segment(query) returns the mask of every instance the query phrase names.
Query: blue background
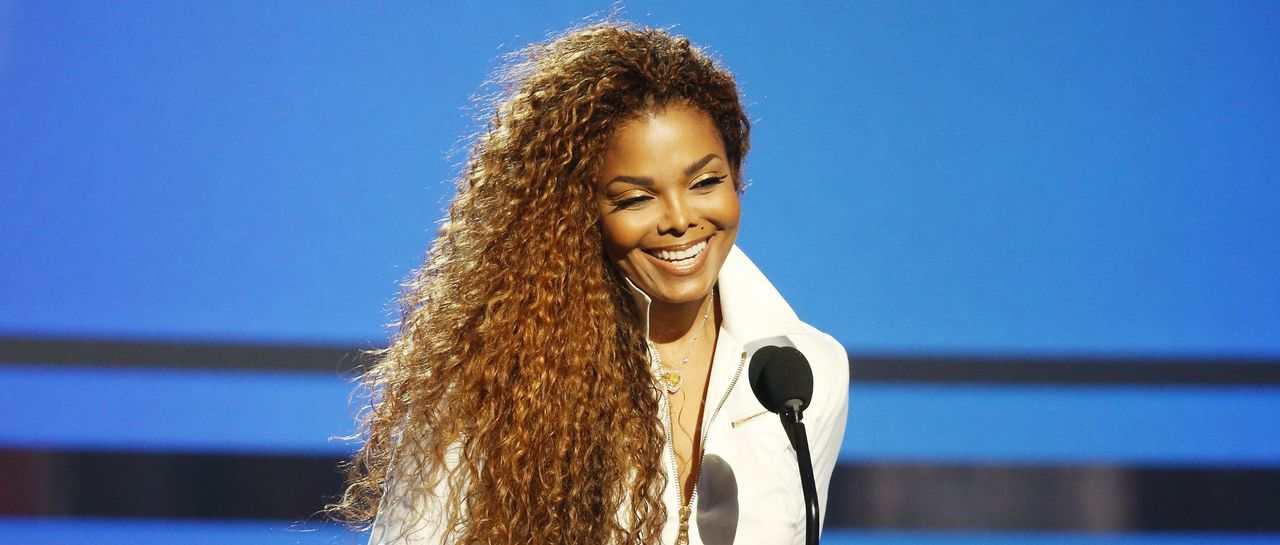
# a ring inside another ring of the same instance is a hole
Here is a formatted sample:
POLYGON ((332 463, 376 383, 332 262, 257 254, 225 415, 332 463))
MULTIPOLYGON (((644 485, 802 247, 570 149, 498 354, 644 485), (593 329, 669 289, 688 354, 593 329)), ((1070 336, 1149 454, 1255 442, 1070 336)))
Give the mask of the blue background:
MULTIPOLYGON (((852 354, 1175 357, 1279 359, 1280 343, 1280 4, 1272 2, 861 2, 848 5, 628 2, 622 15, 646 25, 668 26, 707 47, 737 74, 755 126, 740 243, 805 319, 842 341, 852 354)), ((590 2, 489 6, 259 2, 0 2, 0 336, 375 346, 385 343, 398 283, 417 266, 434 233, 479 116, 482 84, 504 55, 610 7, 590 2)), ((843 462, 1142 464, 1271 467, 1280 466, 1280 389, 1267 387, 1085 387, 877 384, 854 386, 843 462)), ((0 368, 0 447, 333 455, 352 447, 328 437, 350 433, 349 383, 337 376, 270 372, 79 369, 11 365, 0 368)), ((121 543, 263 538, 268 525, 199 525, 0 519, 0 541, 74 542, 81 533, 122 532, 121 543)), ((1074 536, 873 533, 846 534, 864 543, 1078 543, 1074 536)), ((1120 537, 1090 543, 1170 542, 1171 537, 1120 537)), ((1221 542, 1221 536, 1183 537, 1181 542, 1221 542)))
MULTIPOLYGON (((647 25, 670 26, 709 47, 738 75, 756 127, 741 243, 806 319, 860 352, 1170 355, 1273 357, 1280 353, 1280 172, 1280 7, 1273 3, 860 3, 849 6, 700 4, 682 7, 635 2, 623 13, 647 25)), ((5 334, 382 344, 396 284, 418 264, 449 196, 468 134, 479 128, 472 98, 502 55, 604 8, 592 3, 490 7, 260 3, 20 3, 7 3, 0 17, 0 234, 0 331, 5 334)))

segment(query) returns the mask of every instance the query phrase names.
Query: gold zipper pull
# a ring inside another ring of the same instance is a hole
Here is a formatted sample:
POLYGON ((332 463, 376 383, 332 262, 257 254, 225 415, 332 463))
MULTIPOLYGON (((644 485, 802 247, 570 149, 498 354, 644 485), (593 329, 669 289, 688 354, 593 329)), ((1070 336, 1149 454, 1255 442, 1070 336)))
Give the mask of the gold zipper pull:
POLYGON ((689 542, 688 529, 689 531, 689 523, 692 509, 690 505, 682 505, 679 510, 679 528, 676 541, 676 545, 687 545, 689 542))

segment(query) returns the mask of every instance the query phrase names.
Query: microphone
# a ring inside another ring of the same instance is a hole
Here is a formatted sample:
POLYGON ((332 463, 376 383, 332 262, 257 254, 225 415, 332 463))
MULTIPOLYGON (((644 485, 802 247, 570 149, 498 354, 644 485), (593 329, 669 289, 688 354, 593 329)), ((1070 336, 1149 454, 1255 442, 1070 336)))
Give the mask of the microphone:
POLYGON ((808 407, 813 391, 813 377, 811 368, 803 354, 793 347, 765 346, 755 352, 752 357, 748 371, 748 377, 753 392, 762 405, 771 412, 781 413, 789 406, 798 413, 808 407))
POLYGON ((780 415, 781 422, 796 453, 806 510, 806 545, 817 545, 819 541, 820 515, 814 476, 802 411, 808 407, 813 393, 813 377, 812 370, 805 356, 796 348, 788 346, 764 346, 753 354, 748 371, 748 378, 754 395, 766 409, 780 415))

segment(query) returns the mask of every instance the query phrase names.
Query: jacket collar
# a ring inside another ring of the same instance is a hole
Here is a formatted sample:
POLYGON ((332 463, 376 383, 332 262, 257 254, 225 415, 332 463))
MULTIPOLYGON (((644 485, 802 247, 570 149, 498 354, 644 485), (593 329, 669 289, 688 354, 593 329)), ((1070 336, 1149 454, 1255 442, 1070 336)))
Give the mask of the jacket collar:
MULTIPOLYGON (((718 277, 717 286, 720 292, 722 327, 732 336, 745 345, 757 340, 784 336, 803 332, 803 324, 773 285, 735 244, 727 257, 718 277)), ((624 280, 639 310, 646 338, 649 338, 649 320, 652 298, 624 276, 624 280)))

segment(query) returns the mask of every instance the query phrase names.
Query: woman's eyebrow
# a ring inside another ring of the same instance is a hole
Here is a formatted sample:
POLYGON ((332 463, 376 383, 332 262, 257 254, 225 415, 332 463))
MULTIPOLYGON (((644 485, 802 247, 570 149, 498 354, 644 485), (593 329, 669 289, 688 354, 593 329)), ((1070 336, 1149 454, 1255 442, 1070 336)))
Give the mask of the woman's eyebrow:
POLYGON ((609 181, 606 185, 610 185, 616 183, 624 183, 646 187, 650 187, 654 184, 654 180, 649 177, 644 177, 619 175, 609 181))
MULTIPOLYGON (((606 185, 620 182, 645 187, 650 187, 655 183, 652 177, 619 175, 610 180, 606 185)), ((690 175, 703 168, 714 159, 721 157, 715 153, 711 153, 687 166, 684 170, 684 175, 690 175)))
POLYGON ((714 153, 710 153, 685 168, 684 173, 686 175, 690 175, 707 165, 712 160, 720 157, 714 153))

